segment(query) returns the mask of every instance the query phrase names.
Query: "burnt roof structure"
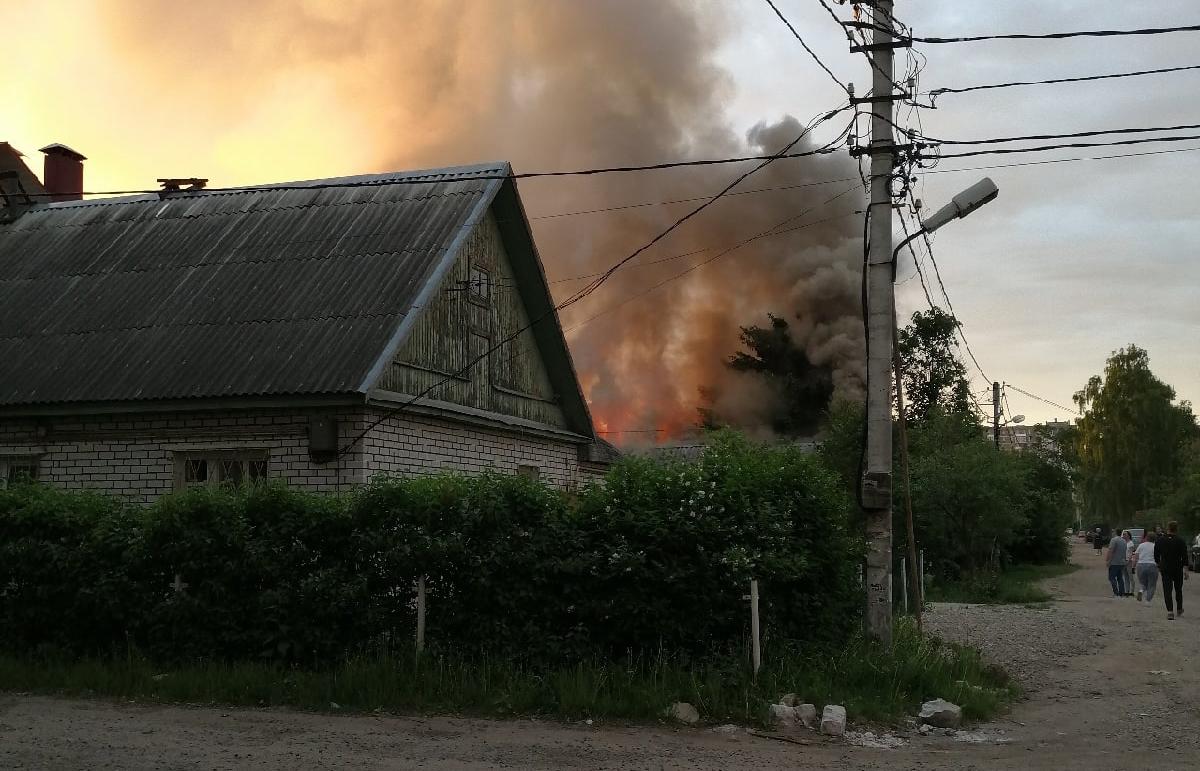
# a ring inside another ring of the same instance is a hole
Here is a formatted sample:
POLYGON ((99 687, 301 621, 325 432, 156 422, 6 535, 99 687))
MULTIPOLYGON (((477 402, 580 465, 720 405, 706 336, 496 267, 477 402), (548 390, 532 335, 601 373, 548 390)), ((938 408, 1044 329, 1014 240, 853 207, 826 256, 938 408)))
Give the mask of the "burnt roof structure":
POLYGON ((591 437, 591 422, 507 162, 419 171, 328 179, 235 189, 182 190, 118 198, 34 205, 0 226, 0 409, 142 401, 282 396, 366 395, 397 351, 474 226, 491 208, 496 215, 529 318, 546 317, 532 328, 560 401, 575 431, 591 437))

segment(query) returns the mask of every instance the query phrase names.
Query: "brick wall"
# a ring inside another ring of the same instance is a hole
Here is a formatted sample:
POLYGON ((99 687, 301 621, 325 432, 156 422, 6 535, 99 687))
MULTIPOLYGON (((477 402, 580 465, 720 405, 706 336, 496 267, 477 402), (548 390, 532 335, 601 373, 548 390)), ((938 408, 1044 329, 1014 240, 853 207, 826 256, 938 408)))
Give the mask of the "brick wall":
MULTIPOLYGON (((235 452, 267 451, 269 478, 282 478, 290 485, 312 490, 333 491, 363 482, 375 474, 415 475, 452 471, 474 474, 489 470, 516 474, 519 466, 535 466, 542 480, 562 488, 574 488, 582 478, 575 444, 421 416, 392 416, 370 430, 361 442, 337 462, 316 464, 308 456, 307 421, 312 411, 263 409, 232 412, 206 412, 33 419, 0 419, 0 457, 38 456, 40 480, 68 488, 88 488, 124 494, 139 502, 149 502, 175 488, 177 456, 223 450, 235 452)), ((339 447, 344 446, 381 412, 346 409, 335 413, 339 423, 339 447)))
MULTIPOLYGON (((289 484, 309 489, 332 491, 364 480, 361 451, 357 448, 337 462, 317 465, 308 456, 307 424, 310 411, 256 410, 251 411, 142 414, 85 417, 0 420, 0 456, 31 455, 39 457, 39 479, 62 487, 96 489, 124 494, 139 502, 148 502, 174 488, 178 455, 224 450, 242 452, 263 450, 268 454, 268 477, 285 479, 289 484)), ((363 427, 361 412, 344 411, 335 413, 339 420, 339 445, 344 444, 363 427)))
MULTIPOLYGON (((392 415, 370 430, 363 443, 367 475, 384 474, 412 475, 453 471, 474 474, 490 470, 502 473, 517 473, 519 465, 537 467, 541 480, 563 488, 574 488, 580 482, 580 467, 576 445, 559 440, 463 424, 426 416, 392 415)), ((372 420, 382 414, 372 409, 372 420)))

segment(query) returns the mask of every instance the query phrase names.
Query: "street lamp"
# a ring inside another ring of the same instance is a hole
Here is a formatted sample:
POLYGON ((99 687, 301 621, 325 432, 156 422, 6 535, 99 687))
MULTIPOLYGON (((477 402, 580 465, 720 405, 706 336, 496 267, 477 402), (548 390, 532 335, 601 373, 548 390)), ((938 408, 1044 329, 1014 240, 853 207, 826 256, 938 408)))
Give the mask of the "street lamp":
POLYGON ((955 219, 964 218, 991 201, 998 197, 998 187, 990 178, 986 177, 952 198, 951 202, 943 207, 921 223, 921 228, 902 241, 893 251, 893 266, 895 263, 900 251, 918 237, 932 233, 955 219))

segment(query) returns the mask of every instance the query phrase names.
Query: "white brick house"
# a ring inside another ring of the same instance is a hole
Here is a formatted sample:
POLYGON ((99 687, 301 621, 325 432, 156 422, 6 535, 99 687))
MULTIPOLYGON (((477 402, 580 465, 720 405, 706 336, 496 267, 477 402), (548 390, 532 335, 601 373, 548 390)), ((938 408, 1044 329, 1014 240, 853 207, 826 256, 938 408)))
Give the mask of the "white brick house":
POLYGON ((291 183, 233 190, 165 189, 161 194, 53 203, 9 188, 0 212, 0 482, 25 474, 64 487, 105 489, 147 501, 178 487, 266 477, 317 490, 338 490, 381 473, 410 475, 444 471, 522 473, 571 489, 612 460, 611 448, 597 441, 508 164, 499 164, 291 183))

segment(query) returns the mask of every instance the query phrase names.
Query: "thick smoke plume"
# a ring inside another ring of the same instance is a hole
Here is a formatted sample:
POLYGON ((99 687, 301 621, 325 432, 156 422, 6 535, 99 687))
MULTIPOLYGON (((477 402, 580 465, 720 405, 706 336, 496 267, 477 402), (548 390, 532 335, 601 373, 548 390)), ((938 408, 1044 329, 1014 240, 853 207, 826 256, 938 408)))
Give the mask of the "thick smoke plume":
MULTIPOLYGON (((732 84, 711 59, 733 22, 717 5, 664 0, 430 2, 378 2, 269 0, 186 3, 150 3, 111 2, 102 13, 117 48, 134 58, 148 95, 168 93, 221 114, 248 109, 285 79, 333 93, 372 145, 373 169, 346 168, 351 173, 508 159, 520 172, 776 151, 802 130, 795 118, 756 127, 743 138, 730 129, 722 109, 732 84)), ((842 154, 778 161, 744 183, 742 189, 793 185, 789 190, 735 196, 719 201, 562 317, 599 430, 618 432, 663 429, 662 439, 695 425, 700 387, 711 388, 719 416, 752 429, 764 425, 771 406, 764 390, 723 364, 737 348, 739 325, 765 323, 768 311, 784 316, 812 360, 831 366, 840 393, 853 396, 861 387, 862 332, 859 311, 860 226, 852 215, 863 197, 850 181, 796 188, 806 183, 857 177, 848 158, 842 154), (784 235, 764 238, 601 316, 597 314, 754 234, 812 208, 786 227, 828 220, 784 235)), ((633 174, 522 181, 521 189, 553 290, 560 299, 582 283, 570 278, 595 273, 623 257, 696 204, 651 205, 607 213, 537 219, 542 214, 692 197, 719 190, 746 167, 719 166, 633 174)), ((611 433, 619 444, 645 441, 654 434, 611 433)), ((831 137, 849 120, 838 118, 816 134, 831 137)), ((833 105, 807 104, 805 119, 833 105)))

